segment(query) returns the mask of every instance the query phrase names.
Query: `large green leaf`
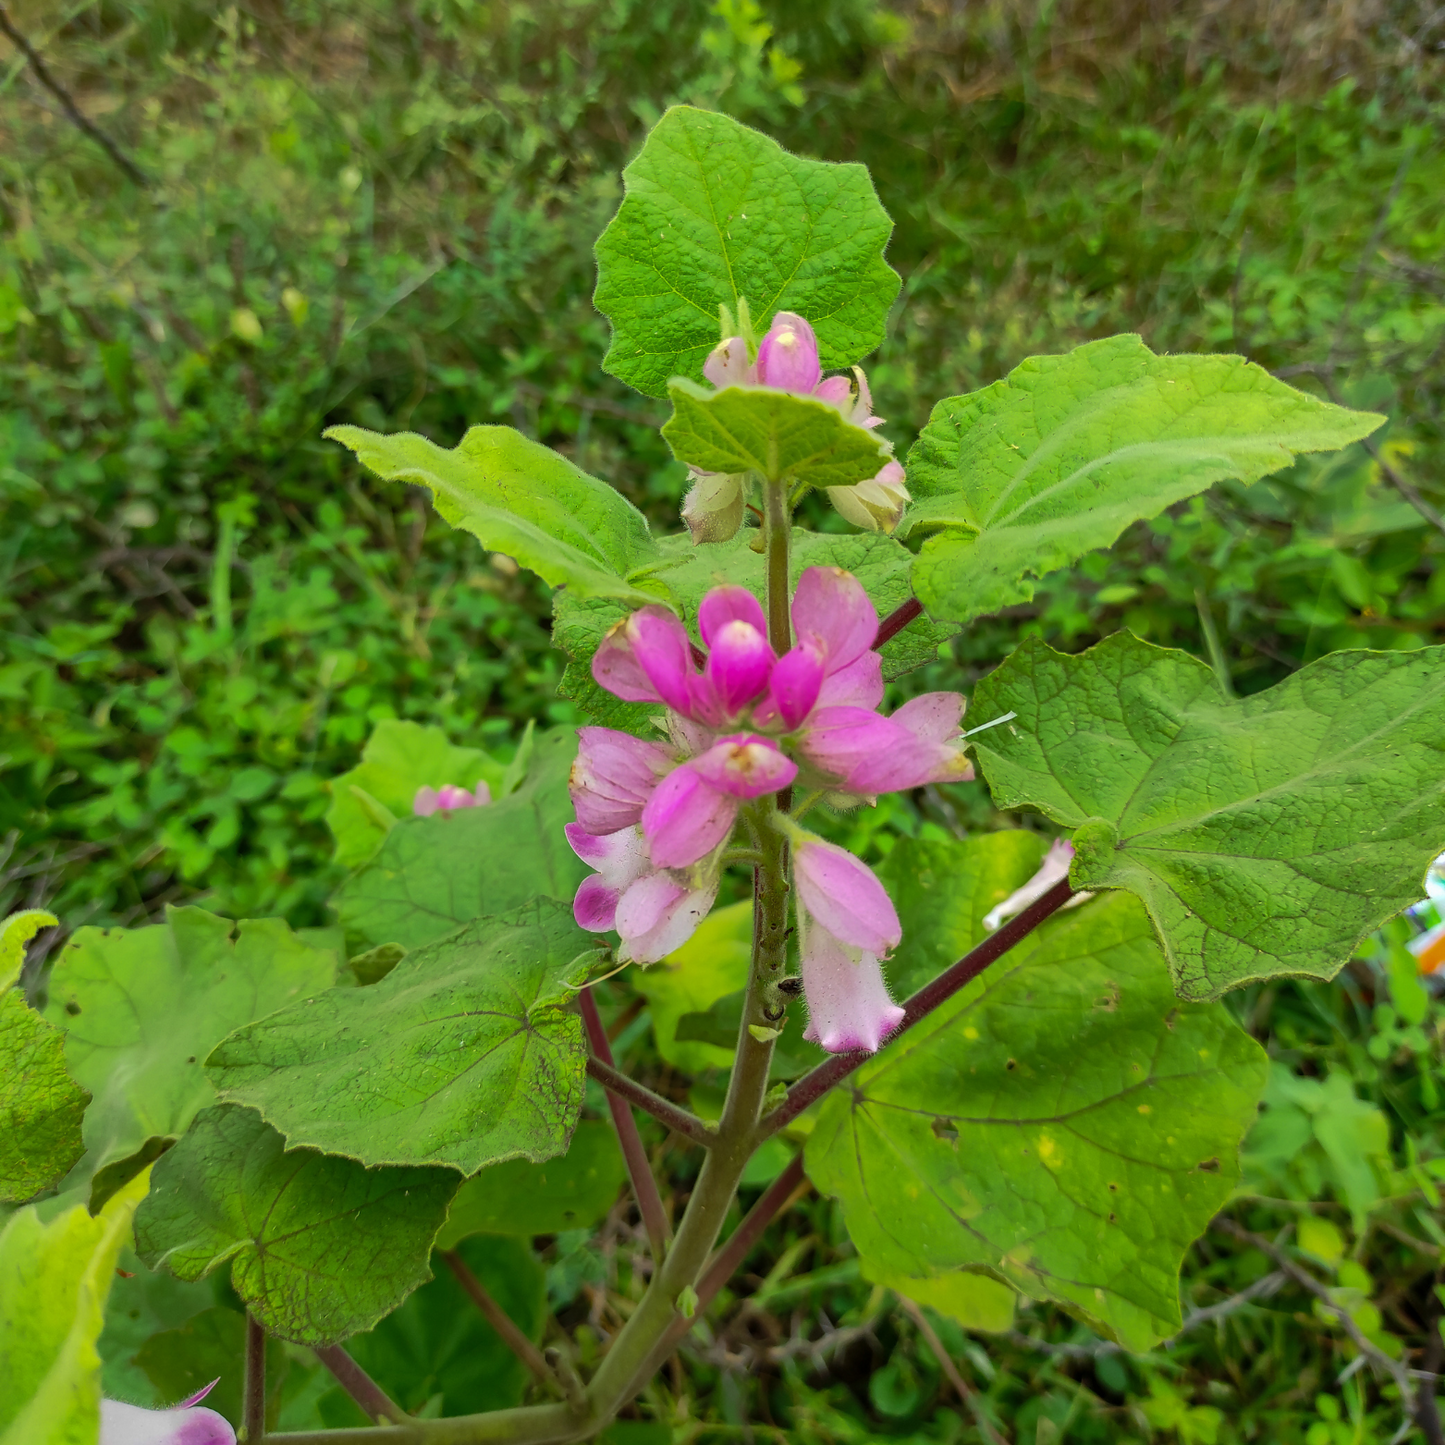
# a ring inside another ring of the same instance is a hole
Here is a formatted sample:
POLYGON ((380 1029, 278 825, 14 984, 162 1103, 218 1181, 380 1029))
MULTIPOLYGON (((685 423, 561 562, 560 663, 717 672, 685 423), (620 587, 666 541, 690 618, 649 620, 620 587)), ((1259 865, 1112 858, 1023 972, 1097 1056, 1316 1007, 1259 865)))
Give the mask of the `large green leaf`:
POLYGON ((72 1079, 65 1066, 63 1033, 28 1006, 20 990, 12 988, 0 993, 0 1201, 15 1202, 26 1200, 55 1183, 67 1173, 83 1153, 82 1118, 91 1096, 72 1079))
POLYGON ((1336 407, 1295 390, 1238 356, 1156 356, 1133 334, 1088 343, 1065 355, 1028 358, 1005 378, 977 392, 940 401, 908 458, 907 477, 914 500, 899 533, 943 530, 925 541, 913 574, 917 595, 933 616, 962 622, 1032 598, 1035 579, 1115 540, 1128 525, 1227 478, 1249 483, 1288 465, 1298 452, 1335 450, 1372 432, 1385 418, 1336 407))
POLYGON ((447 783, 469 789, 485 780, 495 796, 499 794, 504 768, 481 749, 453 745, 441 728, 398 719, 380 720, 363 749, 361 763, 330 782, 332 800, 325 819, 336 841, 335 860, 351 869, 371 858, 394 821, 411 816, 417 791, 425 785, 436 789, 447 783))
POLYGON ((55 915, 40 909, 27 909, 11 914, 0 923, 0 990, 10 989, 19 978, 24 961, 25 946, 42 928, 57 926, 58 920, 55 915))
POLYGON ((185 1137, 152 1168, 152 1189, 135 1218, 136 1249, 143 1260, 184 1280, 197 1280, 229 1261, 232 1286, 267 1331, 302 1345, 330 1345, 372 1325, 430 1277, 427 1259, 459 1180, 452 1170, 436 1168, 369 1168, 306 1148, 293 1149, 253 1111, 226 1105, 202 1110, 185 1137))
MULTIPOLYGON (((803 570, 814 565, 838 566, 858 577, 882 619, 911 597, 910 571, 915 558, 897 539, 880 533, 830 534, 794 528, 791 551, 791 583, 794 587, 803 570)), ((609 628, 629 611, 607 599, 575 599, 565 592, 555 597, 553 638, 571 657, 561 690, 601 724, 647 733, 649 708, 619 701, 595 685, 589 671, 590 659, 609 628)), ((708 589, 724 583, 745 586, 762 601, 765 594, 765 559, 748 545, 758 534, 749 530, 727 543, 672 547, 673 538, 663 541, 667 560, 650 574, 647 584, 659 592, 655 600, 667 603, 683 617, 697 638, 695 623, 699 604, 708 589)), ((882 648, 884 678, 890 680, 936 659, 939 645, 957 629, 919 617, 882 648)))
POLYGON ((1332 978, 1364 936, 1420 897, 1426 867, 1445 845, 1445 647, 1402 653, 1340 652, 1321 658, 1267 691, 1236 701, 1224 698, 1210 669, 1189 656, 1119 634, 1072 658, 1031 638, 977 688, 973 713, 980 721, 1014 711, 1016 720, 977 735, 977 755, 999 807, 1031 806, 1077 832, 1071 878, 1076 888, 1127 888, 1142 897, 1159 931, 1181 997, 1210 998, 1253 980, 1282 975, 1332 978))
POLYGON ((613 339, 603 367, 647 395, 662 396, 673 375, 701 378, 702 363, 719 338, 719 304, 735 311, 744 298, 760 331, 778 309, 801 314, 814 326, 824 367, 849 366, 877 347, 901 281, 882 258, 892 227, 863 165, 822 163, 790 155, 769 138, 724 116, 687 107, 672 107, 662 118, 623 175, 626 193, 621 209, 595 245, 600 274, 594 302, 612 323, 613 339))
POLYGON ((563 828, 574 816, 566 785, 578 742, 574 731, 563 729, 539 738, 527 778, 518 790, 490 805, 404 819, 391 829, 375 856, 339 890, 333 899, 346 930, 372 944, 395 943, 414 949, 452 932, 460 924, 482 916, 508 912, 539 896, 569 900, 587 871, 566 842, 563 828))
MULTIPOLYGON (((447 1267, 438 1267, 434 1278, 370 1332, 348 1340, 347 1350, 401 1408, 417 1413, 429 1404, 448 1416, 503 1409, 520 1404, 531 1378, 518 1358, 489 1325, 447 1267)), ((488 1235, 467 1240, 456 1248, 467 1266, 521 1331, 535 1342, 540 1341, 547 1318, 545 1270, 523 1240, 488 1235)))
POLYGON ((538 1164, 519 1159, 491 1166, 466 1181, 451 1204, 447 1223, 437 1240, 437 1248, 449 1248, 473 1234, 532 1236, 558 1233, 595 1224, 607 1216, 628 1176, 611 1122, 579 1121, 565 1155, 538 1164))
POLYGON ((633 569, 647 564, 655 554, 644 517, 617 490, 585 473, 557 453, 505 426, 472 426, 457 447, 449 452, 416 433, 383 435, 348 425, 330 427, 324 434, 353 450, 362 464, 385 480, 413 482, 430 489, 438 513, 451 525, 471 532, 487 548, 502 552, 538 574, 552 587, 565 585, 579 594, 650 600, 625 579, 633 569))
POLYGON ((147 1189, 147 1178, 142 1174, 113 1196, 94 1218, 83 1205, 74 1206, 43 1225, 33 1205, 12 1214, 0 1236, 0 1445, 95 1445, 99 1428, 101 1361, 95 1345, 102 1331, 107 1296, 136 1205, 147 1189))
POLYGON ((1184 1252, 1228 1196, 1238 1173, 1238 1143, 1251 1123, 1264 1081, 1265 1057, 1221 1005, 1178 1004, 1147 917, 1135 899, 1115 893, 1052 920, 858 1072, 849 1090, 829 1097, 806 1149, 809 1178, 842 1201, 849 1234, 877 1273, 887 1277, 938 1277, 964 1267, 991 1275, 1031 1297, 1055 1300, 1132 1351, 1142 1351, 1179 1328, 1178 1271, 1184 1252))
POLYGON ((195 907, 167 909, 166 923, 134 930, 85 928, 78 931, 57 960, 50 983, 47 1017, 66 1030, 65 1055, 73 1076, 94 1096, 82 1128, 87 1154, 81 1165, 89 1178, 160 1147, 160 1143, 183 1134, 197 1110, 214 1101, 201 1064, 212 1047, 236 1027, 331 986, 337 970, 338 954, 299 937, 281 920, 230 921, 195 907))
POLYGON ((523 1157, 537 1163, 565 1151, 583 1101, 586 1055, 579 1018, 565 1008, 597 954, 594 940, 575 926, 569 905, 540 899, 507 915, 480 919, 408 955, 378 983, 363 989, 338 988, 240 1029, 212 1052, 206 1068, 223 1098, 256 1108, 295 1145, 304 1144, 370 1164, 449 1165, 469 1175, 486 1165, 523 1157))
POLYGON ((876 432, 848 423, 837 408, 815 399, 765 388, 729 387, 716 391, 680 377, 667 387, 675 410, 661 432, 677 460, 703 471, 726 473, 756 473, 767 481, 784 481, 795 487, 848 486, 876 475, 892 454, 876 432))

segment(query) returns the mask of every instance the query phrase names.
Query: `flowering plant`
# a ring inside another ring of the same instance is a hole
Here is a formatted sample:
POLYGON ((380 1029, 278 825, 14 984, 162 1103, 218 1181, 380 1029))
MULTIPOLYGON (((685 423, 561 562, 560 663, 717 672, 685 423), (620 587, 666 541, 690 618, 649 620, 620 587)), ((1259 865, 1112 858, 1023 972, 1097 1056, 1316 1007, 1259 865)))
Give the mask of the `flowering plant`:
MULTIPOLYGON (((972 694, 931 691, 887 707, 888 684, 936 655, 952 630, 1030 596, 1035 580, 1220 479, 1250 483, 1302 453, 1350 445, 1381 422, 1296 391, 1239 357, 1158 357, 1129 335, 1030 360, 982 392, 941 400, 904 463, 892 455, 859 363, 878 343, 899 283, 883 257, 890 227, 863 168, 801 159, 718 114, 669 110, 625 174, 627 197, 596 248, 613 374, 673 407, 662 433, 689 477, 677 534, 663 537, 610 485, 507 427, 476 426, 450 451, 416 435, 331 430, 375 474, 428 487, 440 514, 555 588, 555 641, 570 655, 564 689, 591 722, 527 737, 509 765, 390 723, 332 793, 339 858, 359 866, 335 899, 346 940, 178 908, 150 929, 78 931, 56 964, 44 1016, 29 1008, 7 974, 0 1039, 23 1067, 4 1107, 28 1121, 0 1176, 15 1201, 56 1186, 74 1207, 47 1222, 23 1208, 0 1237, 0 1279, 78 1278, 76 1340, 90 1330, 126 1229, 142 1262, 191 1282, 222 1269, 247 1308, 244 1439, 350 1442, 357 1431, 267 1430, 266 1339, 310 1348, 388 1440, 560 1442, 595 1436, 697 1323, 765 1226, 807 1182, 837 1199, 866 1277, 909 1296, 948 1284, 952 1311, 977 1328, 1002 1328, 1018 1294, 1054 1301, 1127 1349, 1145 1349, 1178 1327, 1177 1268, 1229 1191, 1266 1076, 1261 1051, 1216 1000, 1232 987, 1284 975, 1332 978, 1361 938, 1413 902, 1445 836, 1443 651, 1329 654, 1263 694, 1235 700, 1204 663, 1122 633, 1075 657, 1026 640, 972 694), (543 1353, 472 1272, 458 1245, 487 1231, 524 1237, 561 1230, 540 1167, 606 1148, 628 1176, 653 1255, 633 1308, 584 1381, 566 1344, 543 1353), (436 1257, 532 1378, 491 1410, 420 1419, 366 1372, 367 1340, 425 1284, 436 1257), (1000 808, 1032 812, 1041 826, 892 851, 878 872, 828 838, 826 820, 901 790, 955 785, 978 771, 1000 808), (616 1066, 594 990, 621 970, 652 1010, 658 1049, 679 1067, 732 1007, 731 1076, 717 1119, 704 1119, 616 1066), (633 1113, 641 1109, 704 1157, 679 1219, 662 1202, 633 1113), (781 1140, 793 1149, 742 1222, 718 1243, 745 1168, 781 1140), (851 532, 810 532, 795 514, 809 491, 823 492, 851 532), (616 1142, 583 1114, 589 1079, 604 1090, 616 1142), (729 868, 750 874, 752 901, 718 906, 729 868)), ((108 1406, 82 1348, 29 1351, 20 1388, 68 1429, 138 1430, 139 1415, 108 1406)), ((211 1427, 190 1408, 164 1428, 211 1427)))

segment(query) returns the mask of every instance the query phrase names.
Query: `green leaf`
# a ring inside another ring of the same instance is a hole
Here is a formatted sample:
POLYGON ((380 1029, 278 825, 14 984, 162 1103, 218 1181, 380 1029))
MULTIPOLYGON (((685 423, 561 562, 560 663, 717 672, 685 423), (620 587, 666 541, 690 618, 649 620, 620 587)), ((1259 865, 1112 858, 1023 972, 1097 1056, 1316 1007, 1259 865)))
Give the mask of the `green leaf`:
POLYGON ((727 473, 754 472, 768 481, 806 487, 847 486, 875 476, 892 454, 878 434, 847 422, 837 408, 815 399, 765 388, 729 387, 716 391, 680 377, 669 384, 668 393, 675 410, 661 430, 677 461, 704 471, 727 473))
POLYGON ((311 945, 278 919, 233 922, 192 906, 167 909, 166 923, 134 930, 82 928, 59 956, 50 981, 47 1017, 66 1030, 65 1056, 74 1078, 94 1096, 82 1128, 87 1154, 80 1167, 99 1185, 101 1172, 147 1150, 152 1159, 163 1142, 183 1134, 197 1111, 215 1099, 201 1065, 210 1049, 236 1027, 332 985, 339 960, 334 950, 311 945))
POLYGON ((0 990, 8 990, 17 982, 23 965, 26 945, 42 928, 57 926, 59 921, 55 915, 40 909, 28 909, 12 914, 0 922, 0 990))
POLYGON ((336 840, 335 860, 347 868, 357 867, 373 855, 394 822, 411 816, 417 790, 426 785, 436 789, 448 783, 471 790, 480 781, 486 781, 496 797, 500 791, 504 768, 480 749, 454 746, 441 728, 395 719, 379 721, 363 750, 361 763, 330 782, 332 801, 325 820, 336 840), (391 815, 390 822, 370 805, 373 800, 391 815))
POLYGON ((371 944, 396 943, 413 950, 454 931, 458 925, 485 916, 509 912, 540 896, 570 901, 587 870, 567 844, 563 829, 574 815, 566 785, 578 743, 574 730, 560 729, 538 740, 529 777, 517 791, 490 805, 404 819, 391 829, 375 856, 337 891, 333 901, 348 932, 371 944))
POLYGON ((162 1267, 182 1280, 195 1281, 228 1262, 232 1287, 269 1332, 302 1345, 330 1345, 372 1325, 430 1277, 428 1255, 459 1181, 451 1169, 369 1168, 310 1149, 287 1149, 284 1140, 253 1111, 226 1105, 203 1110, 183 1139, 153 1167, 151 1192, 135 1216, 136 1252, 153 1268, 162 1267))
POLYGON ((1071 879, 1077 889, 1126 888, 1142 897, 1159 931, 1181 997, 1207 999, 1254 980, 1284 975, 1332 978, 1362 938, 1420 897, 1427 865, 1445 846, 1445 647, 1393 653, 1341 652, 1321 658, 1267 691, 1236 701, 1224 698, 1209 667, 1188 656, 1121 633, 1072 658, 1031 638, 977 688, 972 713, 980 722, 1013 711, 1017 719, 978 735, 975 752, 1000 808, 1033 807, 1077 833, 1071 879))
POLYGON ((850 1090, 829 1096, 807 1146, 807 1173, 819 1188, 841 1199, 850 1235, 870 1267, 894 1277, 937 1277, 959 1269, 979 1270, 1034 1298, 1052 1299, 1134 1352, 1179 1328, 1178 1271, 1185 1250, 1228 1196, 1238 1173, 1237 1152, 1264 1083, 1264 1055, 1220 1005, 1177 1004, 1147 916, 1128 895, 1109 895, 1053 919, 856 1074, 850 1090))
POLYGON ((83 1154, 82 1119, 91 1096, 71 1078, 65 1066, 63 1033, 30 1008, 18 988, 0 992, 0 1201, 22 1202, 59 1181, 83 1154))
MULTIPOLYGON (((630 610, 605 599, 575 599, 565 592, 555 598, 553 639, 571 657, 560 691, 577 702, 597 723, 645 734, 653 732, 649 719, 655 708, 621 702, 595 685, 590 676, 590 660, 608 629, 630 610)), ((765 559, 748 545, 758 534, 750 529, 727 543, 692 546, 686 538, 663 540, 668 560, 653 570, 646 581, 660 593, 654 600, 668 603, 682 616, 697 639, 695 623, 699 605, 707 590, 724 583, 746 586, 762 602, 765 592, 765 559)), ((898 540, 880 533, 831 534, 793 528, 790 581, 794 587, 806 567, 838 566, 855 575, 868 593, 881 619, 912 596, 910 578, 914 557, 898 540)), ((952 624, 939 624, 922 617, 909 624, 882 649, 884 677, 890 680, 936 659, 940 644, 957 630, 952 624)))
POLYGON ((1013 1289, 986 1275, 959 1269, 934 1277, 914 1277, 893 1274, 875 1269, 870 1260, 863 1259, 863 1275, 869 1282, 880 1285, 952 1319, 967 1329, 997 1333, 1012 1329, 1018 1297, 1013 1289))
POLYGON ((43 1224, 33 1205, 13 1214, 0 1237, 0 1445, 95 1445, 99 1429, 101 1361, 95 1345, 103 1328, 106 1301, 119 1251, 126 1240, 133 1213, 149 1182, 143 1174, 114 1196, 94 1218, 82 1204, 69 1209, 43 1224))
POLYGON ((472 426, 456 449, 448 451, 415 433, 383 435, 352 426, 333 426, 323 434, 353 450, 362 464, 385 480, 412 482, 429 488, 438 512, 450 525, 471 532, 486 547, 506 554, 554 587, 565 585, 580 595, 620 597, 641 603, 650 599, 626 581, 627 573, 653 560, 654 550, 643 515, 610 485, 588 475, 554 451, 505 426, 472 426))
POLYGON ((518 1158, 541 1162, 565 1151, 583 1101, 586 1052, 579 1018, 565 1007, 596 954, 595 941, 573 923, 570 905, 540 899, 507 915, 481 919, 406 956, 383 980, 367 988, 336 988, 237 1031, 213 1050, 206 1067, 222 1098, 258 1109, 294 1146, 303 1144, 375 1165, 448 1165, 468 1175, 487 1165, 518 1158))
POLYGON ((917 595, 932 616, 962 622, 1031 599, 1036 579, 1116 540, 1128 525, 1227 478, 1249 483, 1289 465, 1295 453, 1338 449, 1376 430, 1386 418, 1345 410, 1296 391, 1238 356, 1156 356, 1133 334, 1087 343, 1066 355, 1031 357, 989 388, 939 402, 907 461, 908 481, 914 500, 899 533, 943 530, 925 542, 913 573, 917 595))
MULTIPOLYGON (((370 1332, 347 1341, 348 1352, 402 1408, 416 1413, 431 1402, 448 1416, 504 1409, 521 1403, 530 1378, 520 1360, 498 1336, 462 1290, 449 1269, 438 1266, 435 1279, 413 1293, 401 1307, 370 1332)), ((540 1342, 547 1316, 544 1268, 520 1239, 490 1236, 467 1240, 456 1248, 466 1265, 527 1338, 540 1342)))
POLYGON ((437 1241, 437 1248, 449 1249, 464 1238, 477 1234, 530 1236, 555 1233, 595 1225, 609 1213, 628 1175, 611 1123, 585 1120, 577 1125, 566 1154, 538 1164, 519 1159, 487 1167, 464 1184, 452 1204, 447 1222, 437 1241))
POLYGON ((623 175, 626 193, 621 209, 596 243, 599 279, 593 303, 612 322, 613 338, 603 367, 646 395, 663 396, 669 379, 678 374, 701 380, 702 364, 719 339, 719 304, 736 311, 744 298, 760 330, 779 309, 801 314, 814 326, 825 368, 849 366, 877 347, 901 280, 882 258, 892 227, 863 165, 825 163, 792 156, 769 138, 723 115, 677 106, 666 112, 623 175))

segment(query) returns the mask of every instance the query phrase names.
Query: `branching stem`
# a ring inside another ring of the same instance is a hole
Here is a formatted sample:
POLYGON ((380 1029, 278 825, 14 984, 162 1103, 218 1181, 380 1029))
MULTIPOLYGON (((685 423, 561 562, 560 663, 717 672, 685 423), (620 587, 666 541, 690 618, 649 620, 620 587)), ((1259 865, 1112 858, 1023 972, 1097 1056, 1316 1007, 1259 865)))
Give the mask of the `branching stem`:
POLYGON ((460 1285, 501 1339, 542 1385, 552 1393, 561 1393, 561 1383, 538 1348, 511 1319, 476 1277, 459 1254, 452 1250, 440 1251, 441 1257, 460 1285))
POLYGON ((593 1055, 587 1062, 587 1073, 605 1089, 642 1109, 676 1132, 704 1147, 711 1147, 715 1136, 713 1128, 702 1120, 593 1055))
POLYGON ((374 1420, 400 1424, 406 1423, 409 1417, 386 1394, 341 1345, 319 1347, 315 1351, 316 1355, 364 1412, 374 1420))

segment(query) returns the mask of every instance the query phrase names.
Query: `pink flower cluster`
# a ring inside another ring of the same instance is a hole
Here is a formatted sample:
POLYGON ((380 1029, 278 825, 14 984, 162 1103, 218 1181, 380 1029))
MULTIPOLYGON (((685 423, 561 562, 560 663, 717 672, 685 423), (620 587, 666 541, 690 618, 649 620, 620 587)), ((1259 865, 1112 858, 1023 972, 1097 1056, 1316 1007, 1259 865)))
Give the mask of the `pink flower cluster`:
MULTIPOLYGON (((708 656, 699 670, 684 625, 664 607, 646 606, 612 629, 592 660, 596 682, 622 700, 665 704, 668 741, 649 741, 603 727, 584 727, 570 786, 577 819, 566 831, 574 852, 597 871, 580 886, 574 906, 579 925, 592 931, 618 930, 621 959, 654 963, 680 946, 712 907, 723 854, 745 803, 799 783, 844 806, 874 800, 881 793, 973 776, 960 744, 961 695, 928 693, 883 716, 881 660, 872 646, 879 625, 876 612, 858 580, 837 568, 813 567, 803 573, 790 607, 797 643, 779 658, 769 643, 763 611, 753 594, 738 586, 718 586, 702 601, 697 622, 708 656)), ((805 986, 813 1036, 828 1049, 874 1048, 901 1016, 888 999, 879 960, 900 939, 898 920, 882 889, 864 864, 788 822, 795 847, 805 986)))
MULTIPOLYGON (((794 313, 778 312, 758 347, 756 362, 749 362, 749 345, 742 335, 724 339, 704 363, 704 376, 718 388, 762 386, 814 398, 837 408, 850 423, 870 430, 882 425, 883 419, 873 415, 869 386, 861 368, 853 368, 855 381, 843 376, 823 378, 815 334, 807 321, 794 313)), ((692 471, 693 485, 684 503, 683 514, 696 542, 724 541, 736 534, 743 516, 747 478, 741 475, 692 471)), ((871 478, 850 486, 826 488, 833 504, 847 520, 865 530, 893 531, 909 498, 904 470, 898 462, 890 460, 871 478)))

